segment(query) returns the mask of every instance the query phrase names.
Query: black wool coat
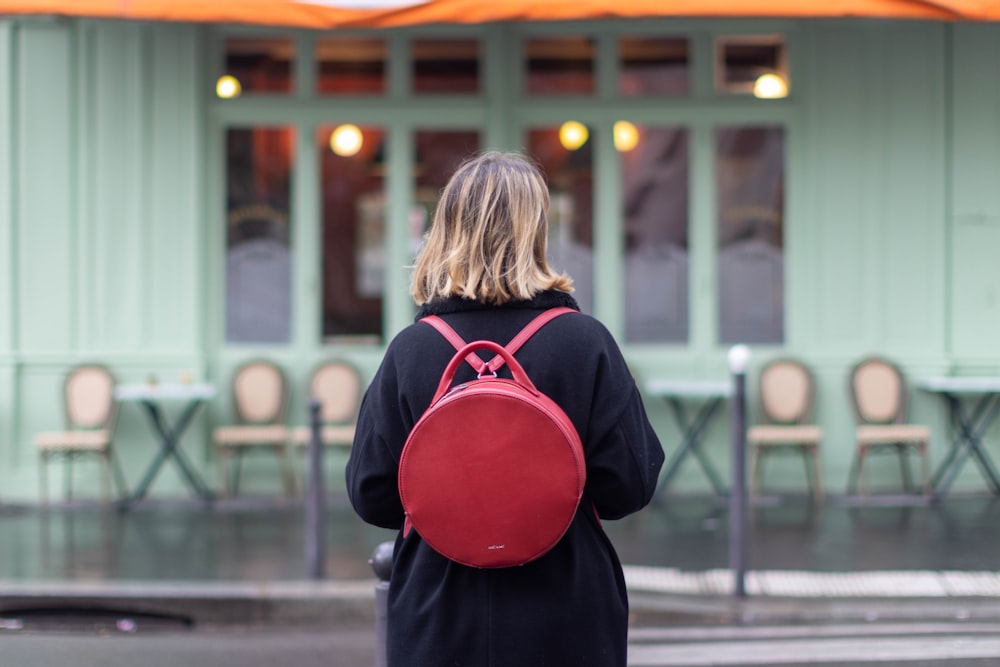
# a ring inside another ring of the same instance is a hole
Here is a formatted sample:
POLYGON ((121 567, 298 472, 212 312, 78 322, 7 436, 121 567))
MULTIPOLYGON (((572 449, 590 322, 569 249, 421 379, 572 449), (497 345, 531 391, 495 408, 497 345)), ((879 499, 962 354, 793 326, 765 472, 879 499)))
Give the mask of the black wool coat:
MULTIPOLYGON (((597 518, 617 519, 644 507, 652 497, 663 460, 663 450, 647 419, 636 384, 612 336, 597 320, 582 314, 567 314, 547 324, 515 355, 538 389, 550 396, 570 416, 582 439, 588 469, 584 499, 568 531, 552 550, 527 565, 500 569, 476 569, 452 562, 430 548, 414 529, 396 538, 389 594, 388 625, 388 661, 390 667, 625 667, 628 603, 620 560, 597 518)), ((363 399, 354 444, 346 469, 347 490, 355 510, 365 521, 385 528, 400 529, 405 521, 397 484, 398 465, 406 436, 428 406, 454 349, 432 326, 417 322, 399 333, 389 344, 384 359, 363 399)), ((570 295, 552 290, 532 299, 493 307, 457 298, 430 303, 417 315, 438 314, 467 341, 486 339, 505 344, 540 311, 557 306, 577 307, 570 295)), ((455 378, 456 383, 473 378, 472 368, 464 363, 455 378)))

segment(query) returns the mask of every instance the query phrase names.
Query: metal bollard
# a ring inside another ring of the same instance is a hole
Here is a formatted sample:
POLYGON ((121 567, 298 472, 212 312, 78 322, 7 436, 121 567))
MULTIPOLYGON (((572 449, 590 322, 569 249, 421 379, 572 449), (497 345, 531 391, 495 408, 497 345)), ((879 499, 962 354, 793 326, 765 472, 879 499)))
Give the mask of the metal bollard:
POLYGON ((732 463, 732 486, 730 496, 730 565, 734 578, 733 595, 742 598, 746 596, 745 584, 746 566, 746 377, 746 370, 750 356, 749 349, 743 345, 735 345, 729 350, 728 359, 733 378, 734 392, 732 399, 731 445, 732 463))
POLYGON ((305 498, 305 515, 306 527, 305 552, 308 576, 316 581, 325 578, 325 538, 324 534, 325 520, 324 488, 323 479, 323 446, 320 430, 320 403, 313 399, 310 403, 310 416, 311 436, 308 446, 308 465, 305 498))
POLYGON ((375 667, 387 667, 387 612, 388 596, 394 546, 392 542, 387 541, 379 544, 375 549, 369 562, 378 580, 375 589, 375 640, 376 644, 375 661, 375 667))

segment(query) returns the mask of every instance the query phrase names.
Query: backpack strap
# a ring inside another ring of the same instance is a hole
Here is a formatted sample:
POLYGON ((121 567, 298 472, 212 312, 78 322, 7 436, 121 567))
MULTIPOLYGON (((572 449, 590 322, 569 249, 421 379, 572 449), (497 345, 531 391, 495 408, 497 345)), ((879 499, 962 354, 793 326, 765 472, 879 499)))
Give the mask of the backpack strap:
MULTIPOLYGON (((566 307, 559 307, 546 310, 529 322, 505 347, 512 356, 539 330, 550 321, 562 315, 577 312, 573 309, 566 307)), ((458 350, 466 345, 466 341, 449 325, 442 319, 435 315, 430 315, 419 320, 432 326, 440 333, 458 350)), ((478 374, 495 374, 505 363, 502 357, 497 355, 487 363, 473 351, 465 359, 478 374)))
MULTIPOLYGON (((451 343, 456 350, 460 350, 466 345, 466 341, 449 325, 442 319, 434 314, 421 319, 420 321, 429 324, 434 328, 451 343)), ((470 352, 465 359, 479 375, 483 373, 487 370, 487 363, 474 352, 470 352)))

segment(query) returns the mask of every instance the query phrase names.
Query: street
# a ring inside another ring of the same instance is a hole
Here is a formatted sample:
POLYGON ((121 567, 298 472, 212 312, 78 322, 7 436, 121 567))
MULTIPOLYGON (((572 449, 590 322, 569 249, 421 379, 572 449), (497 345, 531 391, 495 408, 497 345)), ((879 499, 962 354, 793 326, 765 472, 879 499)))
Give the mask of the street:
MULTIPOLYGON (((629 665, 636 667, 761 666, 812 667, 983 667, 1000 663, 1000 624, 970 622, 844 625, 731 626, 635 628, 630 635, 629 665)), ((8 628, 0 631, 0 667, 284 667, 368 667, 374 664, 373 633, 369 628, 254 628, 226 627, 180 630, 173 628, 132 631, 126 623, 124 631, 112 626, 92 632, 8 628)))

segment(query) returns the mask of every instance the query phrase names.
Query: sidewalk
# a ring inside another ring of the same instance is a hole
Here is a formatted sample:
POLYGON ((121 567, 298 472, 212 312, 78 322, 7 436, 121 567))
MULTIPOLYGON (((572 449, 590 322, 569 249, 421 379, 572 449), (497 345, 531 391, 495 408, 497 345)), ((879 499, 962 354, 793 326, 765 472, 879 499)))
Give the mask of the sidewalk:
MULTIPOLYGON (((733 577, 728 568, 728 509, 711 498, 664 498, 635 516, 605 525, 624 563, 636 623, 837 622, 883 620, 1000 620, 1000 500, 987 496, 948 497, 936 506, 896 499, 859 506, 851 499, 834 497, 817 509, 804 498, 767 499, 750 510, 746 599, 731 596, 733 577)), ((373 620, 374 576, 367 562, 378 544, 394 537, 392 532, 367 526, 355 517, 343 497, 332 497, 327 510, 325 580, 311 582, 306 575, 304 511, 300 503, 253 498, 219 501, 211 509, 186 500, 150 500, 125 513, 95 504, 41 507, 0 505, 0 623, 14 611, 43 610, 53 614, 118 612, 191 624, 370 624, 373 620)))

